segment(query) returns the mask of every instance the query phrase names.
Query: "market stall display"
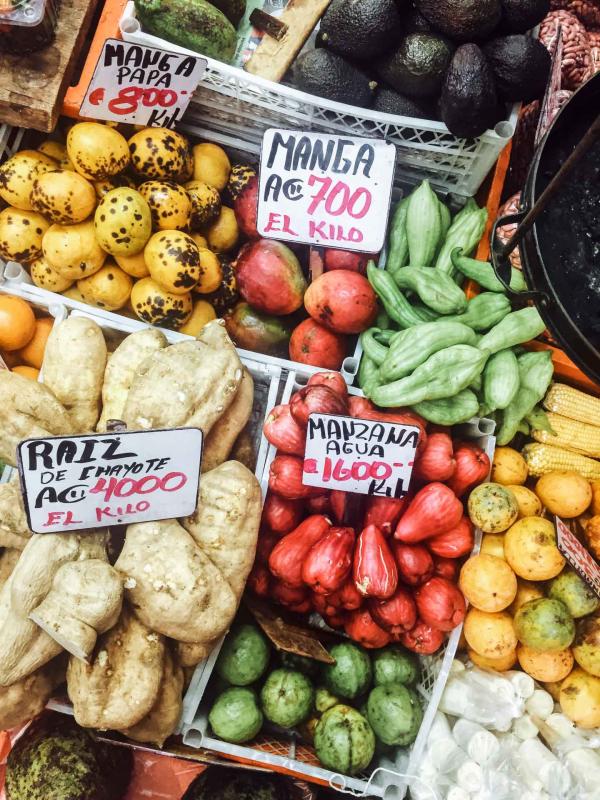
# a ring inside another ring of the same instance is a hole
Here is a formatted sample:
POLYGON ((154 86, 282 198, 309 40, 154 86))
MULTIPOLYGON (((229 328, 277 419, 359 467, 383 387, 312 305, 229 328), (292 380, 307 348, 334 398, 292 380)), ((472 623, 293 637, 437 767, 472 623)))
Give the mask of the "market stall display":
MULTIPOLYGON (((357 796, 416 800, 595 800, 600 775, 600 390, 596 365, 597 141, 525 235, 520 251, 498 252, 593 121, 600 82, 594 75, 600 14, 589 0, 295 0, 282 9, 255 0, 108 0, 65 112, 75 117, 44 134, 0 126, 0 800, 322 800, 322 787, 357 796), (349 236, 340 181, 354 166, 328 149, 353 136, 351 146, 373 156, 369 206, 356 230, 369 253, 303 243, 325 240, 304 231, 316 182, 338 181, 327 206, 328 243, 349 236), (270 216, 288 215, 279 234, 263 224, 258 189, 266 180, 267 128, 290 129, 288 164, 269 165, 279 198, 259 190, 270 216), (518 103, 525 103, 519 142, 539 143, 526 184, 503 190, 518 103), (157 477, 136 475, 150 442, 168 442, 188 494, 172 492, 156 466, 157 477), (157 58, 194 68, 184 92, 162 71, 164 91, 148 79, 157 58), (78 107, 101 50, 107 59, 124 59, 119 75, 99 65, 84 106, 78 107), (79 485, 66 489, 48 454, 56 452, 79 485), (113 448, 132 442, 125 460, 115 464, 113 448), (133 96, 137 111, 125 111, 113 98, 133 96), (495 224, 499 202, 514 216, 495 224), (548 341, 560 342, 587 374, 548 341)), ((84 34, 76 7, 61 6, 55 46, 4 57, 49 79, 48 103, 65 74, 49 64, 71 24, 84 34)))

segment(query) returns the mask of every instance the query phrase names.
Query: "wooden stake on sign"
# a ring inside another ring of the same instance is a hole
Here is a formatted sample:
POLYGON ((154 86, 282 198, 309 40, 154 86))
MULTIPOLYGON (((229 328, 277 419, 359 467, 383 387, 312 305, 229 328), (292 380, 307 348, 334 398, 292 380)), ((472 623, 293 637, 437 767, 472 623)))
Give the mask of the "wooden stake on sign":
POLYGON ((58 9, 58 22, 55 41, 42 50, 23 56, 0 53, 0 122, 26 128, 33 128, 40 131, 49 132, 55 128, 63 98, 74 70, 76 61, 81 52, 84 39, 89 28, 98 0, 62 0, 58 9))
POLYGON ((257 8, 252 11, 249 19, 253 26, 264 33, 279 41, 283 38, 288 31, 288 26, 277 18, 257 8))
POLYGON ((245 66, 246 71, 264 78, 279 82, 283 77, 329 5, 330 0, 290 0, 284 11, 277 19, 287 26, 287 31, 281 38, 275 39, 266 33, 254 53, 245 66))
POLYGON ((323 636, 322 633, 288 623, 273 608, 253 597, 245 596, 245 604, 265 634, 277 649, 313 659, 328 664, 332 664, 336 662, 324 647, 319 638, 323 636))

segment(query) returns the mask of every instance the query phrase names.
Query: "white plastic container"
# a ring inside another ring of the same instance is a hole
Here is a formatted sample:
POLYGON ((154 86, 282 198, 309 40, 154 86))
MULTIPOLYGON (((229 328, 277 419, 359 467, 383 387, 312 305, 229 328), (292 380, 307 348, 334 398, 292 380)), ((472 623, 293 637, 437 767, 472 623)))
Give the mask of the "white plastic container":
MULTIPOLYGON (((381 138, 394 144, 397 150, 397 162, 404 174, 418 180, 427 178, 437 187, 468 196, 474 195, 514 132, 520 106, 513 106, 508 118, 476 139, 460 139, 450 133, 443 122, 395 116, 335 102, 308 94, 280 83, 273 82, 207 57, 207 68, 185 116, 187 120, 210 120, 210 128, 249 141, 259 147, 264 130, 271 127, 296 129, 381 138)), ((143 32, 136 16, 133 2, 128 2, 120 21, 121 34, 125 41, 196 55, 200 55, 143 32)))
MULTIPOLYGON (((439 702, 451 669, 462 627, 453 630, 443 648, 433 656, 420 657, 421 679, 417 687, 424 704, 424 718, 416 740, 410 749, 397 749, 394 762, 385 757, 369 772, 356 778, 334 773, 320 766, 311 748, 294 738, 277 738, 269 734, 259 736, 251 746, 230 744, 213 736, 208 723, 208 715, 213 697, 204 694, 198 713, 192 723, 184 728, 184 743, 194 747, 201 747, 258 765, 274 766, 298 776, 323 782, 340 791, 362 797, 383 797, 387 800, 401 800, 405 795, 408 787, 416 778, 439 702)), ((461 426, 461 433, 484 448, 492 461, 495 443, 493 435, 494 423, 490 420, 475 420, 461 426)), ((287 403, 294 391, 306 385, 311 373, 298 369, 288 373, 279 403, 287 403)), ((220 645, 211 653, 200 680, 204 690, 211 676, 220 650, 220 645)), ((276 448, 269 445, 261 483, 264 497, 268 487, 269 466, 276 454, 276 448)), ((348 387, 352 395, 362 395, 358 388, 348 387)), ((478 533, 477 549, 481 537, 478 533)))

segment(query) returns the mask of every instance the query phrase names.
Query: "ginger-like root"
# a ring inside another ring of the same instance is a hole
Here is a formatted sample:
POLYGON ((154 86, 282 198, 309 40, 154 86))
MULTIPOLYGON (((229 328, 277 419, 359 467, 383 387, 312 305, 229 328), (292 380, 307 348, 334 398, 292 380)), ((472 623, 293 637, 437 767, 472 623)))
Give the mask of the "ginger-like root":
POLYGON ((184 681, 184 672, 167 648, 165 656, 161 686, 156 701, 147 716, 134 726, 121 730, 123 734, 136 741, 153 744, 161 748, 166 739, 174 733, 178 725, 182 711, 182 696, 184 681))
POLYGON ((71 654, 77 658, 87 661, 94 648, 98 634, 103 633, 116 624, 121 610, 123 591, 123 582, 118 572, 106 561, 95 559, 65 563, 55 573, 52 587, 41 604, 30 613, 30 618, 71 654))

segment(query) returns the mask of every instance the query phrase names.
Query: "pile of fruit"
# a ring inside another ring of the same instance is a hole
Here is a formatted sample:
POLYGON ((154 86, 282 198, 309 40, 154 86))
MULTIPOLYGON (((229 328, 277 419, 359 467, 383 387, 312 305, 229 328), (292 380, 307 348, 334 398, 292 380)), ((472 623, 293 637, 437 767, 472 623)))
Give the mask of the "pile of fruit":
POLYGON ((543 96, 550 69, 550 56, 544 45, 526 32, 538 25, 549 9, 549 0, 420 0, 397 2, 390 0, 339 0, 330 5, 322 18, 317 39, 317 49, 303 53, 294 63, 291 75, 293 84, 304 91, 347 104, 373 108, 384 113, 428 119, 441 119, 457 137, 477 137, 506 117, 506 103, 529 101, 543 96))
POLYGON ((258 179, 252 165, 232 163, 220 146, 205 142, 193 145, 178 132, 154 127, 137 131, 127 140, 118 129, 92 121, 71 126, 65 145, 48 139, 36 150, 19 151, 0 166, 0 198, 10 205, 0 212, 0 258, 25 264, 35 285, 102 309, 116 311, 194 336, 215 316, 224 316, 230 336, 242 348, 285 357, 322 368, 339 369, 349 347, 349 335, 358 334, 374 322, 377 297, 364 275, 367 256, 340 251, 325 251, 322 274, 308 287, 308 248, 299 246, 296 253, 283 243, 259 238, 256 228, 258 179))
POLYGON ((243 624, 233 629, 227 637, 216 665, 216 673, 221 683, 227 686, 216 698, 209 713, 209 723, 215 735, 229 742, 240 743, 254 739, 265 726, 273 730, 297 730, 305 740, 314 745, 317 758, 324 767, 338 773, 354 775, 367 769, 374 757, 383 754, 393 755, 397 747, 407 747, 415 741, 423 718, 421 701, 415 688, 420 676, 419 666, 414 656, 398 645, 387 646, 372 654, 349 642, 338 642, 328 648, 333 663, 327 664, 284 651, 274 652, 265 636, 253 625, 243 624))
POLYGON ((593 728, 600 725, 600 599, 594 591, 566 561, 557 546, 557 536, 552 514, 566 520, 587 519, 598 512, 598 489, 576 472, 552 471, 546 473, 529 488, 524 485, 528 479, 527 464, 518 451, 500 446, 495 452, 491 483, 481 484, 471 492, 468 502, 470 518, 484 533, 480 554, 471 557, 461 569, 459 585, 471 607, 466 615, 464 632, 471 660, 479 666, 500 671, 510 669, 516 663, 534 679, 543 683, 560 702, 563 712, 580 727, 593 728))
POLYGON ((0 297, 0 356, 6 366, 16 373, 30 379, 37 380, 43 359, 47 340, 55 320, 49 316, 36 316, 31 306, 21 298, 3 294, 0 297))
POLYGON ((282 604, 295 613, 318 612, 331 627, 345 630, 346 634, 367 648, 378 648, 397 640, 416 653, 432 654, 442 646, 446 634, 463 621, 465 602, 455 583, 460 559, 472 552, 473 528, 464 513, 462 498, 469 489, 487 478, 490 466, 488 457, 478 445, 453 438, 447 429, 426 428, 424 421, 413 413, 399 409, 394 412, 378 411, 365 397, 349 396, 343 379, 336 373, 320 373, 311 377, 306 387, 293 394, 288 404, 278 406, 269 413, 264 428, 265 438, 278 449, 270 467, 269 492, 264 505, 257 560, 248 585, 256 594, 282 604), (310 413, 328 413, 418 426, 421 432, 409 495, 402 498, 369 497, 302 484, 306 427, 310 413))
MULTIPOLYGON (((538 336, 546 327, 533 305, 512 312, 510 302, 491 265, 468 257, 481 238, 488 214, 471 200, 454 218, 426 181, 398 204, 391 219, 385 269, 377 269, 371 261, 366 273, 384 309, 376 324, 361 335, 363 351, 358 380, 364 393, 379 407, 408 406, 429 421, 442 425, 456 425, 475 416, 494 416, 500 425, 498 440, 504 445, 513 438, 524 419, 535 417, 544 426, 544 416, 537 407, 547 391, 553 372, 550 353, 521 353, 518 346, 538 336), (476 281, 483 291, 470 299, 460 285, 466 279, 476 281)), ((511 288, 519 292, 527 288, 520 271, 512 269, 511 288)))

